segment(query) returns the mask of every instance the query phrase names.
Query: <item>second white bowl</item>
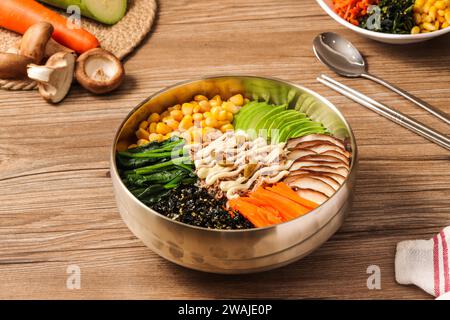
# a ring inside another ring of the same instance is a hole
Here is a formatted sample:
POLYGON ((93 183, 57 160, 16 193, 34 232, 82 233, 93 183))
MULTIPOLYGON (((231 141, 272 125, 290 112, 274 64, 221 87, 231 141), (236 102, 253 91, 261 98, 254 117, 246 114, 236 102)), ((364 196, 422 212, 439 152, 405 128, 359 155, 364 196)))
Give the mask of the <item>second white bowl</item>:
POLYGON ((446 34, 450 32, 450 27, 436 31, 428 33, 416 34, 391 34, 372 31, 361 28, 352 24, 341 18, 338 14, 334 12, 333 7, 332 0, 316 0, 326 13, 339 23, 344 26, 352 30, 365 37, 378 41, 386 43, 395 44, 405 44, 416 43, 426 41, 440 36, 446 34))

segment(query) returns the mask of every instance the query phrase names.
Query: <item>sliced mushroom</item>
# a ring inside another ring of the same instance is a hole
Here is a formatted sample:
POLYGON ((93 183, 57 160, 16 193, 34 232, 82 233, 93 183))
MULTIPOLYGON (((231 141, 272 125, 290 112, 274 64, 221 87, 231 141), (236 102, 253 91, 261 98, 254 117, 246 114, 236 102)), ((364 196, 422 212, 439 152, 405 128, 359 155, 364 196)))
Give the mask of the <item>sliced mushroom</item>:
POLYGON ((330 185, 323 181, 319 179, 309 176, 291 176, 283 180, 288 186, 292 188, 303 189, 308 189, 312 190, 317 191, 330 197, 334 194, 335 190, 330 185))
POLYGON ((103 94, 115 90, 124 81, 125 72, 122 64, 118 58, 117 58, 111 53, 103 49, 95 48, 84 53, 78 58, 75 73, 77 81, 85 88, 90 91, 97 94, 103 94))
POLYGON ((326 156, 330 156, 338 159, 342 161, 348 165, 348 167, 350 163, 350 159, 341 153, 337 152, 333 150, 329 150, 331 151, 328 151, 321 153, 321 155, 326 156))
POLYGON ((49 23, 45 22, 38 22, 27 29, 22 38, 19 49, 19 54, 27 57, 32 58, 34 63, 39 64, 44 60, 46 47, 48 42, 51 37, 54 30, 53 26, 49 23))
POLYGON ((311 134, 309 135, 303 136, 298 138, 290 139, 287 143, 287 148, 290 149, 294 147, 300 143, 304 142, 315 141, 313 140, 327 141, 332 143, 340 147, 345 150, 345 146, 344 146, 343 142, 329 135, 321 134, 311 134))
POLYGON ((313 190, 307 189, 300 189, 296 190, 296 192, 300 197, 321 205, 323 203, 328 200, 328 197, 325 195, 319 192, 313 190))
POLYGON ((338 152, 347 157, 351 157, 349 152, 334 144, 329 142, 320 141, 318 144, 316 140, 315 142, 317 143, 309 147, 306 148, 321 154, 329 151, 333 151, 338 152))
POLYGON ((342 162, 341 161, 337 162, 314 161, 309 161, 300 159, 295 161, 294 162, 290 168, 290 171, 292 171, 305 168, 305 167, 318 166, 324 166, 334 168, 341 168, 345 170, 348 174, 348 167, 342 162))
POLYGON ((32 64, 28 66, 28 77, 38 82, 39 86, 39 91, 43 98, 52 103, 58 103, 64 99, 70 89, 73 79, 75 63, 75 57, 73 54, 64 52, 59 52, 49 58, 45 66, 40 66, 32 64))
POLYGON ((0 79, 22 79, 27 77, 27 65, 33 62, 31 58, 12 53, 0 53, 0 79))
POLYGON ((287 157, 290 160, 296 160, 302 157, 312 155, 316 155, 317 153, 313 151, 305 149, 293 149, 295 150, 290 151, 287 157))
POLYGON ((340 159, 333 156, 318 154, 314 155, 308 155, 300 158, 297 160, 308 161, 321 162, 325 162, 329 163, 330 162, 332 163, 337 162, 341 163, 344 167, 348 168, 349 167, 347 163, 348 162, 343 161, 340 159))
POLYGON ((323 173, 313 172, 304 171, 300 172, 297 171, 297 173, 292 173, 285 179, 288 179, 295 176, 299 177, 300 176, 306 176, 315 178, 321 180, 329 185, 335 190, 339 189, 341 185, 338 181, 323 173))
POLYGON ((334 168, 329 166, 322 165, 319 165, 315 166, 310 166, 302 168, 302 169, 314 172, 325 172, 332 173, 345 177, 347 177, 348 173, 348 169, 347 169, 343 167, 334 168))
POLYGON ((305 168, 305 169, 294 171, 290 173, 292 175, 305 174, 311 174, 316 175, 325 176, 333 180, 340 185, 342 185, 343 184, 345 180, 345 176, 342 176, 342 175, 330 172, 320 171, 308 170, 308 168, 305 168))

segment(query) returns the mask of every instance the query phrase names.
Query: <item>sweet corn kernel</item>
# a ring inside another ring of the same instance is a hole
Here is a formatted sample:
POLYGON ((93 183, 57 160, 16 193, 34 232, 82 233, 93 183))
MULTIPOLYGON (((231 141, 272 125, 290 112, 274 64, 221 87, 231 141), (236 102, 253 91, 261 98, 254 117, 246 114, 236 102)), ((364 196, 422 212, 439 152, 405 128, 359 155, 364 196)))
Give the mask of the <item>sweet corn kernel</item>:
POLYGON ((202 121, 203 119, 203 114, 201 113, 194 113, 192 116, 193 120, 196 121, 202 121))
POLYGON ((220 110, 216 118, 217 120, 222 121, 227 120, 227 111, 225 110, 220 110))
POLYGON ((137 142, 137 146, 141 146, 145 145, 149 143, 149 140, 143 139, 139 139, 137 142))
POLYGON ((199 102, 200 110, 202 112, 206 112, 211 110, 211 106, 208 100, 203 100, 199 102))
POLYGON ((242 106, 244 102, 244 97, 240 94, 239 94, 232 96, 229 100, 230 103, 231 101, 234 105, 238 106, 242 106))
POLYGON ((235 104, 233 102, 229 101, 230 102, 224 102, 222 106, 224 109, 228 111, 233 113, 234 114, 238 112, 239 111, 239 107, 235 104))
POLYGON ((193 126, 193 120, 191 116, 185 116, 180 122, 179 126, 179 130, 183 131, 187 130, 193 126))
POLYGON ((148 130, 149 132, 150 133, 154 133, 156 132, 156 128, 157 124, 156 122, 152 122, 149 126, 148 130))
POLYGON ((170 116, 175 120, 177 121, 181 121, 183 117, 183 112, 180 110, 176 110, 176 109, 170 112, 170 116))
POLYGON ((170 127, 166 124, 162 122, 159 122, 156 127, 156 133, 164 135, 172 131, 172 128, 170 127))
POLYGON ((206 96, 202 95, 196 95, 194 98, 194 100, 198 102, 203 101, 207 101, 208 99, 206 96))
POLYGON ((205 122, 206 126, 215 128, 217 127, 219 123, 215 118, 211 117, 207 118, 206 117, 205 122))
POLYGON ((132 149, 138 147, 138 145, 136 144, 130 144, 128 147, 128 149, 132 149))
POLYGON ((193 113, 197 113, 201 112, 201 107, 199 105, 195 105, 193 109, 193 113))
POLYGON ((226 124, 222 126, 221 125, 220 129, 224 134, 225 132, 234 130, 234 128, 232 124, 226 124))
POLYGON ((149 135, 149 131, 148 133, 145 129, 139 128, 136 132, 136 137, 139 139, 148 139, 149 135))
POLYGON ((168 126, 173 130, 177 130, 179 125, 179 122, 173 119, 171 119, 166 122, 167 126, 168 126))
POLYGON ((191 115, 193 112, 193 108, 194 106, 190 103, 185 103, 183 104, 181 109, 183 114, 186 115, 191 115))
POLYGON ((160 120, 160 115, 157 113, 153 113, 149 116, 148 121, 148 122, 152 123, 155 122, 159 122, 160 120))
POLYGON ((421 30, 419 26, 416 26, 412 28, 411 33, 412 34, 419 34, 421 30))
POLYGON ((438 9, 442 10, 446 8, 447 6, 445 2, 446 1, 436 1, 434 4, 434 6, 438 9))
POLYGON ((149 124, 147 120, 146 122, 145 120, 141 122, 139 126, 139 128, 141 128, 145 130, 146 129, 147 129, 149 124))

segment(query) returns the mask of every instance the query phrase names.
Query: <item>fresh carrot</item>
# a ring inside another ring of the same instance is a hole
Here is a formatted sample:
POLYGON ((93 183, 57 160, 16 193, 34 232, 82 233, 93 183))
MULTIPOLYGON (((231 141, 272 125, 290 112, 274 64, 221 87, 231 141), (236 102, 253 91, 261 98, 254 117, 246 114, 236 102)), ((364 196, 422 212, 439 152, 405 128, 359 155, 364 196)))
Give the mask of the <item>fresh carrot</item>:
POLYGON ((52 24, 54 28, 53 38, 59 43, 74 50, 80 54, 91 49, 98 47, 100 44, 96 37, 84 29, 78 28, 70 28, 68 19, 49 9, 33 0, 0 0, 0 27, 22 34, 32 25, 40 21, 44 21, 52 24))
POLYGON ((238 211, 246 218, 256 227, 264 227, 270 225, 269 221, 267 219, 257 212, 259 207, 255 205, 242 200, 242 198, 233 199, 228 202, 229 206, 234 210, 238 211))
POLYGON ((301 197, 287 185, 283 182, 279 182, 271 187, 268 187, 267 190, 274 192, 304 206, 313 209, 319 206, 320 205, 316 203, 308 200, 301 197))
POLYGON ((347 21, 359 27, 360 19, 367 15, 367 11, 369 6, 378 4, 380 0, 333 0, 333 4, 334 10, 340 16, 347 21))
POLYGON ((257 214, 265 218, 265 220, 269 222, 269 224, 267 225, 275 224, 283 222, 283 219, 280 214, 277 210, 271 207, 265 202, 261 200, 256 198, 246 197, 241 197, 239 198, 243 201, 251 204, 257 206, 256 210, 257 214))
POLYGON ((262 187, 258 187, 255 191, 250 194, 250 197, 252 197, 265 201, 280 212, 281 216, 287 220, 291 220, 297 217, 309 213, 310 209, 276 193, 266 190, 262 187))

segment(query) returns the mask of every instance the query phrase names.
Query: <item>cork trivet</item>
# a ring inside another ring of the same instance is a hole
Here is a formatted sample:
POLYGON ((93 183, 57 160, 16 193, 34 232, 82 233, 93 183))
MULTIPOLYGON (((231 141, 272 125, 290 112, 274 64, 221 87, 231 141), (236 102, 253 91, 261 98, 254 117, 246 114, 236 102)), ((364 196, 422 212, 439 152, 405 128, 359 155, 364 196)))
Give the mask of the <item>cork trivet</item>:
MULTIPOLYGON (((101 43, 101 47, 115 54, 118 58, 122 59, 134 50, 150 31, 156 16, 157 5, 156 0, 128 0, 128 8, 127 13, 123 19, 113 26, 107 26, 96 22, 90 19, 82 18, 82 27, 86 29, 95 35, 101 43)), ((4 80, 0 79, 0 89, 13 90, 31 90, 37 87, 36 81, 28 80, 4 80)), ((0 28, 0 52, 5 52, 15 44, 22 36, 0 28)))

